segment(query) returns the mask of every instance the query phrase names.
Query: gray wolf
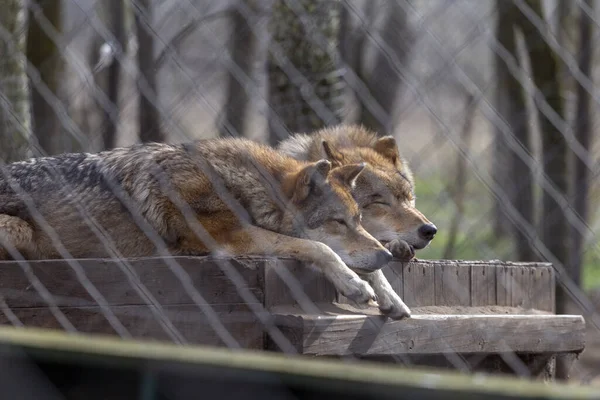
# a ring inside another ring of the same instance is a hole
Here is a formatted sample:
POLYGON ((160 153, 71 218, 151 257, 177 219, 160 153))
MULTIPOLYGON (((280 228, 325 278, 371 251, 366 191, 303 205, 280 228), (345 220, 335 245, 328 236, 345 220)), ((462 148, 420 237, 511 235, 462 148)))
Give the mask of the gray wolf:
MULTIPOLYGON (((413 258, 417 249, 425 248, 435 236, 437 229, 415 206, 414 178, 408 163, 401 156, 395 139, 391 136, 378 137, 376 133, 356 125, 339 125, 320 130, 310 134, 296 134, 281 142, 277 148, 282 154, 304 161, 327 159, 336 167, 363 162, 367 163, 366 168, 356 180, 352 193, 360 207, 363 217, 362 224, 369 233, 391 250, 394 256, 404 262, 413 258)), ((380 300, 380 306, 396 310, 406 307, 396 295, 377 293, 380 300), (385 298, 395 297, 395 301, 390 299, 387 303, 397 303, 394 307, 386 303, 385 298)), ((382 272, 366 275, 371 281, 374 279, 385 280, 382 272)), ((382 291, 382 285, 374 284, 374 288, 379 287, 382 291)))
POLYGON ((26 259, 79 258, 107 257, 115 253, 122 257, 137 257, 161 254, 147 234, 146 226, 158 234, 172 255, 197 255, 211 252, 210 240, 229 255, 267 255, 296 258, 320 268, 342 294, 360 304, 377 304, 373 288, 355 272, 367 273, 383 267, 393 256, 362 227, 360 210, 349 191, 365 168, 364 164, 350 164, 333 168, 330 161, 303 162, 283 155, 271 148, 245 139, 212 139, 177 145, 151 143, 90 154, 65 154, 12 163, 3 167, 0 176, 0 251, 0 257, 8 258, 17 251, 26 259))

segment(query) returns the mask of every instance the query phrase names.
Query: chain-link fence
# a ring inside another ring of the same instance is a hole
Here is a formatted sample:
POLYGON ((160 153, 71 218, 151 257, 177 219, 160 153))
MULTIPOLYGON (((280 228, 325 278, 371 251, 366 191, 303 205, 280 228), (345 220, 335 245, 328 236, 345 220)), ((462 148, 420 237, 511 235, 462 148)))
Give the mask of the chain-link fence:
MULTIPOLYGON (((593 1, 413 1, 391 0, 326 2, 313 0, 217 1, 195 0, 150 1, 36 0, 0 0, 7 7, 0 19, 0 139, 3 164, 0 188, 0 226, 6 254, 22 272, 4 273, 0 303, 5 324, 57 327, 69 332, 81 331, 80 321, 102 319, 106 326, 89 323, 83 331, 113 332, 124 338, 149 336, 187 345, 200 335, 229 348, 261 347, 265 331, 272 346, 288 354, 302 352, 285 326, 272 317, 276 298, 287 298, 306 314, 321 315, 331 288, 290 261, 231 259, 222 255, 283 256, 278 237, 262 236, 250 229, 233 238, 214 237, 215 224, 239 231, 239 226, 256 225, 256 206, 222 177, 224 168, 251 170, 258 186, 270 187, 271 200, 287 211, 290 188, 282 187, 281 176, 242 152, 215 149, 205 160, 185 167, 205 176, 198 183, 184 170, 180 179, 156 167, 157 156, 173 149, 156 147, 153 153, 116 154, 107 168, 85 166, 94 156, 16 165, 8 162, 68 152, 92 153, 142 142, 186 143, 196 139, 236 136, 274 145, 293 132, 307 132, 340 123, 360 123, 382 135, 392 134, 415 175, 416 207, 439 229, 433 241, 416 255, 420 260, 453 259, 551 262, 558 282, 556 311, 586 318, 586 349, 571 371, 573 381, 594 382, 599 372, 600 321, 596 313, 600 275, 597 234, 597 159, 595 145, 598 67, 594 55, 600 17, 593 1), (182 190, 181 182, 208 185, 228 212, 199 219, 199 210, 211 210, 182 190), (149 217, 152 212, 176 214, 195 238, 180 237, 166 221, 149 217), (15 244, 15 240, 34 241, 61 261, 29 261, 34 251, 15 244), (192 241, 201 242, 211 258, 198 273, 198 261, 168 256, 194 253, 192 241), (70 250, 77 241, 89 243, 91 261, 74 257, 70 250), (161 261, 129 259, 122 255, 159 256, 161 261), (243 242, 250 252, 226 246, 227 240, 243 242), (123 244, 138 232, 145 236, 126 249, 123 244), (155 188, 160 194, 161 204, 148 204, 155 188), (275 275, 256 274, 257 266, 275 275), (288 294, 267 296, 268 289, 288 294), (99 212, 89 205, 105 202, 99 212)), ((392 285, 407 300, 407 280, 419 271, 425 285, 439 282, 456 302, 434 310, 435 302, 411 300, 423 314, 487 314, 510 312, 537 314, 526 307, 554 311, 552 282, 535 287, 538 272, 542 278, 546 264, 531 265, 531 278, 510 279, 513 300, 499 305, 497 288, 490 304, 474 303, 474 274, 487 271, 485 262, 471 267, 464 281, 459 267, 454 278, 442 270, 446 264, 396 264, 405 282, 394 282, 394 274, 385 272, 392 285)), ((440 350, 436 360, 383 351, 394 363, 448 365, 468 372, 476 362, 433 324, 426 329, 440 350)), ((500 330, 485 340, 501 343, 495 351, 513 374, 532 375, 525 353, 500 330)), ((380 335, 377 344, 396 349, 399 337, 380 335)), ((310 237, 311 221, 296 221, 299 237, 310 237)), ((280 211, 262 210, 261 218, 271 218, 280 211)), ((326 198, 311 207, 325 207, 333 200, 326 198)), ((537 339, 557 334, 540 330, 537 339)), ((321 261, 298 253, 305 262, 321 261)), ((520 266, 499 264, 506 271, 520 266)))

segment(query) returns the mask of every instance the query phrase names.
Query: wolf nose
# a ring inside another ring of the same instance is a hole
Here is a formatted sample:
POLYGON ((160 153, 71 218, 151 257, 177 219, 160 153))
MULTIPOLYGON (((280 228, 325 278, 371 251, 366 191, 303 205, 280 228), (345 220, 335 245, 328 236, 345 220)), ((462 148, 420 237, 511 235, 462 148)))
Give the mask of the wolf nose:
POLYGON ((437 232, 437 227, 433 224, 423 224, 418 230, 418 232, 421 237, 422 238, 426 240, 432 240, 437 232))
POLYGON ((376 262, 376 267, 382 267, 384 266, 391 261, 393 257, 392 253, 387 250, 383 249, 385 250, 380 250, 376 253, 376 257, 375 264, 376 262))

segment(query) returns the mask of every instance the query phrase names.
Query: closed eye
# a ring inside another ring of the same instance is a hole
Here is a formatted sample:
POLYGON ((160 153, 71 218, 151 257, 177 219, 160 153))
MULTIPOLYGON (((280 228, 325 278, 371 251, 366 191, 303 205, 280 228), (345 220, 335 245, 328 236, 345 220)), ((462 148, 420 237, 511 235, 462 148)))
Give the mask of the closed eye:
POLYGON ((341 225, 346 225, 346 221, 342 219, 334 219, 333 221, 341 225))
POLYGON ((370 203, 366 206, 369 207, 375 205, 380 205, 389 206, 389 204, 385 202, 381 201, 377 201, 370 203))

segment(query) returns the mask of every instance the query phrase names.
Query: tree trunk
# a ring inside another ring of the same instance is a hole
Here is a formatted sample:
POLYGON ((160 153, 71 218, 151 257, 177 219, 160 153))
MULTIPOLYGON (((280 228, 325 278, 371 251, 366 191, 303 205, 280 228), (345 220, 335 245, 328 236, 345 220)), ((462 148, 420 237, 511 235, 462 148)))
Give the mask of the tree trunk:
POLYGON ((268 63, 269 85, 269 103, 272 108, 269 118, 269 142, 274 145, 285 138, 291 132, 308 132, 332 124, 340 123, 343 103, 343 83, 337 55, 340 6, 339 2, 316 0, 303 0, 292 2, 301 6, 301 10, 290 9, 286 0, 276 0, 273 5, 270 26, 272 49, 268 63), (278 55, 284 56, 287 61, 278 55))
POLYGON ((26 48, 26 33, 27 13, 24 0, 0 0, 0 67, 0 162, 10 162, 22 159, 28 156, 29 135, 31 130, 30 121, 30 108, 25 54, 26 48))
MULTIPOLYGON (((508 194, 513 207, 517 210, 528 223, 535 226, 534 213, 533 180, 533 171, 530 165, 514 151, 508 147, 503 133, 497 132, 505 153, 504 166, 499 163, 495 166, 503 176, 502 182, 504 191, 508 194)), ((514 138, 528 153, 532 152, 531 135, 529 131, 525 93, 519 81, 508 68, 505 61, 497 54, 496 63, 499 90, 502 96, 506 96, 500 110, 503 119, 508 122, 514 138)), ((497 7, 498 12, 497 37, 500 45, 504 47, 511 56, 518 60, 517 43, 514 27, 517 10, 514 3, 497 0, 497 7)), ((529 238, 516 226, 510 226, 514 236, 517 253, 517 259, 521 261, 533 261, 535 257, 529 238)))
MULTIPOLYGON (((576 114, 574 122, 574 132, 577 139, 584 149, 591 150, 592 130, 592 119, 590 113, 590 106, 591 100, 589 91, 579 82, 576 89, 577 104, 576 114)), ((586 223, 589 217, 588 198, 591 172, 582 159, 575 155, 574 166, 574 175, 572 191, 572 199, 575 211, 586 223)), ((591 80, 592 68, 592 61, 594 46, 594 38, 591 17, 582 9, 580 12, 579 35, 578 66, 584 76, 591 80)), ((581 282, 581 270, 583 255, 584 235, 573 227, 571 236, 573 240, 570 267, 571 275, 578 286, 581 282)), ((586 4, 593 9, 592 0, 585 0, 586 4)))
MULTIPOLYGON (((543 169, 550 182, 560 194, 567 195, 569 182, 568 165, 568 154, 569 148, 564 136, 548 117, 539 110, 541 101, 545 100, 558 116, 564 119, 564 111, 560 88, 559 67, 556 55, 550 47, 543 36, 526 16, 521 13, 518 24, 522 28, 531 65, 534 83, 541 92, 543 99, 536 96, 535 103, 538 109, 537 115, 541 132, 543 156, 543 169)), ((572 278, 576 278, 575 271, 568 269, 569 259, 570 227, 563 207, 545 190, 543 194, 543 206, 541 238, 544 244, 559 262, 567 268, 567 272, 572 278)), ((562 288, 559 282, 561 277, 557 278, 556 307, 557 313, 564 313, 568 299, 568 295, 562 288)), ((528 0, 524 2, 543 20, 542 6, 540 0, 528 0)))
POLYGON ((65 151, 72 151, 71 146, 65 146, 68 139, 62 135, 63 130, 60 122, 50 103, 46 99, 42 94, 39 85, 45 86, 57 99, 59 95, 58 90, 61 79, 64 63, 55 42, 48 34, 47 29, 41 26, 39 19, 44 18, 51 24, 56 31, 60 32, 62 27, 61 11, 63 2, 59 0, 49 2, 47 1, 34 0, 30 7, 27 43, 27 57, 30 63, 40 74, 41 82, 35 83, 30 81, 31 94, 32 128, 42 150, 49 155, 58 154, 65 151))
MULTIPOLYGON (((138 0, 134 3, 138 10, 135 13, 135 21, 138 43, 137 55, 139 72, 138 83, 138 88, 142 85, 141 80, 145 80, 145 85, 157 98, 158 96, 156 81, 156 72, 154 54, 154 38, 152 33, 146 25, 151 25, 153 20, 153 12, 151 0, 138 0)), ((162 142, 164 139, 161 129, 159 112, 155 106, 156 99, 150 99, 139 89, 139 138, 141 142, 162 142)))
POLYGON ((360 123, 380 134, 392 134, 395 105, 401 90, 402 79, 397 69, 404 69, 412 46, 413 35, 408 25, 406 10, 406 6, 401 5, 399 1, 389 1, 385 0, 377 8, 377 13, 381 13, 385 16, 379 31, 381 44, 375 44, 377 54, 373 68, 363 78, 371 94, 385 112, 385 119, 378 118, 370 110, 365 103, 366 99, 360 99, 360 123))
MULTIPOLYGON (((465 212, 465 201, 467 181, 467 170, 468 172, 467 160, 461 154, 457 154, 455 176, 453 184, 450 187, 451 195, 456 206, 456 210, 452 218, 448 231, 448 240, 446 244, 443 257, 445 259, 453 259, 455 256, 455 248, 458 235, 465 212)), ((464 123, 461 133, 461 141, 465 149, 469 149, 472 135, 472 125, 475 113, 477 109, 477 103, 473 95, 468 94, 465 100, 464 123)))
POLYGON ((228 85, 222 118, 220 122, 220 131, 225 132, 232 136, 243 136, 250 137, 249 132, 246 132, 246 124, 250 116, 252 102, 255 97, 256 90, 251 90, 251 86, 260 87, 260 75, 265 71, 261 71, 266 54, 265 42, 269 39, 266 25, 259 22, 264 16, 268 8, 268 3, 263 0, 240 0, 244 5, 247 12, 243 12, 238 9, 233 10, 230 22, 233 28, 232 39, 230 43, 231 64, 228 69, 228 85), (240 70, 247 78, 241 76, 232 69, 240 70), (256 20, 247 14, 252 12, 252 17, 257 16, 256 20), (252 82, 244 82, 245 78, 252 82), (246 83, 251 85, 246 87, 246 83))
MULTIPOLYGON (((114 37, 115 43, 108 43, 113 49, 114 56, 109 60, 108 64, 103 66, 103 70, 98 72, 95 78, 95 83, 96 87, 104 92, 109 102, 110 107, 103 106, 100 101, 96 101, 96 107, 101 116, 101 122, 102 144, 99 149, 109 149, 116 146, 119 117, 119 88, 121 84, 121 70, 120 59, 126 56, 126 35, 123 0, 106 0, 98 4, 100 16, 114 37)), ((97 34, 92 42, 92 47, 91 51, 95 54, 99 54, 101 46, 105 44, 105 38, 97 34)))

